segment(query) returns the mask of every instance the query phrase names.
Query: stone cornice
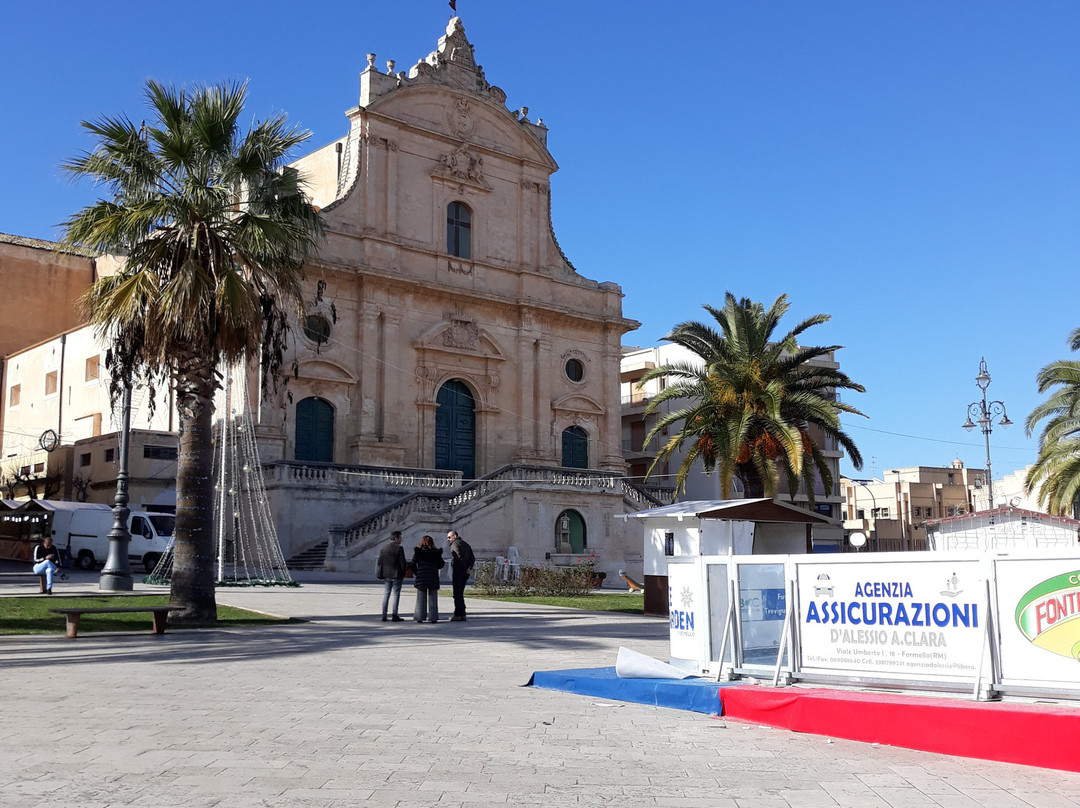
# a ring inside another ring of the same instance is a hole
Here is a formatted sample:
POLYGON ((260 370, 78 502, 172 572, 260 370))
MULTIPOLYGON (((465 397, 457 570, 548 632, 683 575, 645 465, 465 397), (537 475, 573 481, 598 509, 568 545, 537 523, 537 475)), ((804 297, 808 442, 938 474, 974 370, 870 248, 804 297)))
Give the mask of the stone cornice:
MULTIPOLYGON (((411 278, 386 270, 333 263, 322 260, 317 262, 309 262, 309 266, 353 278, 359 274, 366 283, 381 283, 385 288, 405 287, 408 293, 451 304, 460 304, 462 297, 462 289, 456 287, 431 282, 427 279, 411 278)), ((616 327, 622 334, 640 328, 640 322, 622 317, 614 317, 592 313, 578 313, 534 299, 511 298, 471 289, 468 293, 470 298, 493 308, 513 309, 537 314, 552 322, 561 322, 573 324, 602 322, 608 327, 616 327)), ((608 290, 596 289, 599 294, 612 294, 608 290)))

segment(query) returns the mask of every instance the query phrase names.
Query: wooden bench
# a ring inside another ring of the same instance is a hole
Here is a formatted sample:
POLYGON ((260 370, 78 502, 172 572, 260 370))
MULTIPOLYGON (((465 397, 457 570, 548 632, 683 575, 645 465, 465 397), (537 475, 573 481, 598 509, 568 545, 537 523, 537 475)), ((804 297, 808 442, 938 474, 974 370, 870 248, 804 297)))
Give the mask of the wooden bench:
POLYGON ((164 634, 167 616, 170 611, 178 611, 181 607, 161 606, 146 606, 144 607, 93 607, 50 609, 53 613, 66 615, 66 636, 74 639, 77 635, 81 615, 86 614, 153 613, 153 634, 164 634))

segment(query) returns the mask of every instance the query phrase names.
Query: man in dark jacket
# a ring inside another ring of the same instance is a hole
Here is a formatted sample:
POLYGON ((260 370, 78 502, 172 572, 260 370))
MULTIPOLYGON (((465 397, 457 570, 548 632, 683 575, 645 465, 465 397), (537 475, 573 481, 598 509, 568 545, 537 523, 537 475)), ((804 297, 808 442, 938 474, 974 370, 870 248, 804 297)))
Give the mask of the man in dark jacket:
POLYGON ((380 549, 377 565, 377 577, 385 582, 382 606, 382 618, 384 622, 390 619, 395 622, 403 622, 398 612, 401 588, 406 571, 405 550, 401 547, 402 535, 400 531, 393 531, 390 541, 380 549), (388 618, 388 607, 390 603, 391 594, 393 594, 392 617, 388 618))
MULTIPOLYGON (((51 595, 54 575, 59 568, 59 549, 55 547, 51 536, 46 536, 41 543, 35 546, 33 557, 34 563, 33 572, 46 577, 44 593, 51 595)), ((61 574, 61 580, 67 580, 67 574, 61 574)))
POLYGON ((452 585, 454 604, 454 613, 450 621, 466 621, 466 610, 464 596, 464 590, 469 576, 472 572, 475 561, 474 555, 470 545, 462 539, 456 531, 450 530, 446 536, 450 546, 451 560, 452 585))

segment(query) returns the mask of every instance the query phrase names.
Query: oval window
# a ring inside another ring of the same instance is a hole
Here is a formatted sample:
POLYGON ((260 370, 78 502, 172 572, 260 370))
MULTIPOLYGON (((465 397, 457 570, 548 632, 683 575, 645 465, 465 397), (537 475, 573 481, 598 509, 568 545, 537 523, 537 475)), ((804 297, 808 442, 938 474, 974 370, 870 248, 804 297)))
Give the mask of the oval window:
POLYGON ((572 358, 567 361, 565 367, 566 376, 573 382, 580 382, 584 376, 584 366, 580 360, 572 358))
POLYGON ((318 313, 306 316, 303 330, 306 337, 313 342, 319 345, 327 343, 332 331, 332 326, 329 320, 323 315, 318 313))

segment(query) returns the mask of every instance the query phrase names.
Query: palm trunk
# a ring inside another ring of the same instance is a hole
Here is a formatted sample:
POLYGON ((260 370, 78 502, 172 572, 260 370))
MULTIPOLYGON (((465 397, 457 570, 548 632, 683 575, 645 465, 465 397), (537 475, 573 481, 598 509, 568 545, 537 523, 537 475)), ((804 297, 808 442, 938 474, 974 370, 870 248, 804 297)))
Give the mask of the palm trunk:
POLYGON ((215 622, 217 618, 215 597, 213 515, 214 497, 212 425, 214 412, 213 394, 214 390, 213 364, 205 359, 188 357, 179 363, 177 375, 177 388, 181 433, 177 473, 177 508, 175 528, 174 560, 171 583, 170 604, 181 609, 170 616, 170 621, 187 622, 215 622))
POLYGON ((743 483, 744 491, 744 497, 748 499, 755 498, 764 498, 766 495, 765 485, 758 474, 756 468, 750 463, 738 464, 738 470, 736 474, 743 483))

